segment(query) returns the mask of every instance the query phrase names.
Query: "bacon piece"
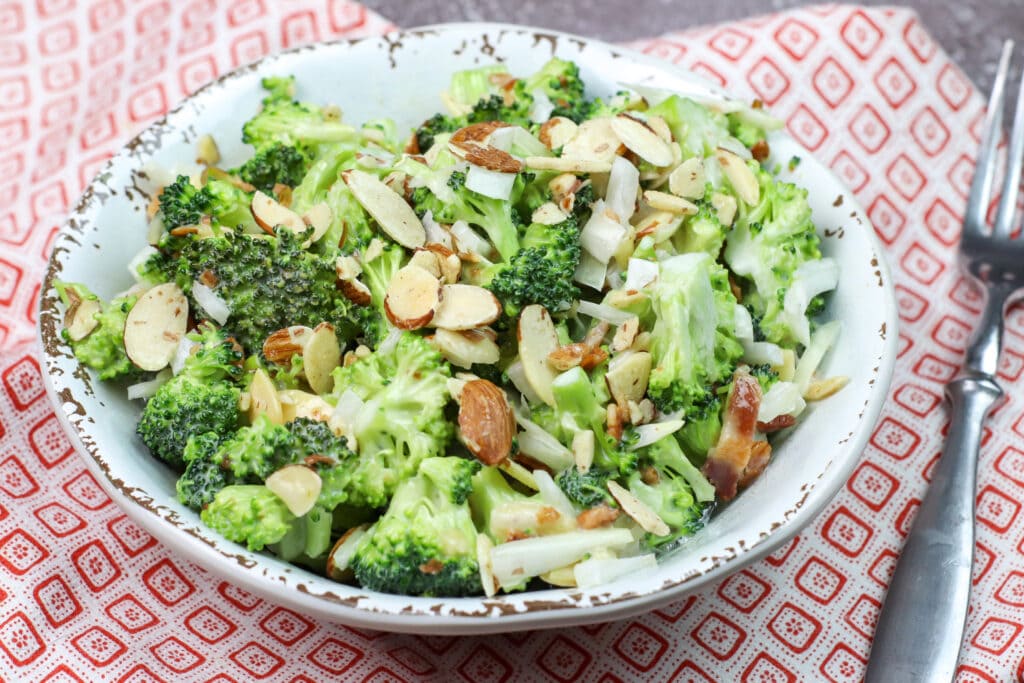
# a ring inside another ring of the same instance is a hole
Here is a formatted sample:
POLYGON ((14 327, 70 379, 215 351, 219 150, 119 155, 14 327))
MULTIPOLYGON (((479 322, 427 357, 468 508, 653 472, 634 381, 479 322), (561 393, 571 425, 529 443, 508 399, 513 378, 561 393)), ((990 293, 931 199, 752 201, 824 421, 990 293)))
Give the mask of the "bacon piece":
POLYGON ((587 529, 592 529, 606 526, 611 524, 618 518, 620 511, 603 504, 582 511, 577 517, 577 523, 580 528, 587 529))
POLYGON ((734 374, 732 387, 728 396, 722 431, 718 443, 710 451, 702 471, 715 487, 717 493, 722 500, 727 501, 735 497, 739 481, 751 458, 761 394, 760 383, 743 367, 734 374))
POLYGON ((738 483, 739 488, 745 488, 751 484, 761 473, 769 462, 771 451, 771 445, 766 441, 755 441, 751 448, 750 458, 738 483))

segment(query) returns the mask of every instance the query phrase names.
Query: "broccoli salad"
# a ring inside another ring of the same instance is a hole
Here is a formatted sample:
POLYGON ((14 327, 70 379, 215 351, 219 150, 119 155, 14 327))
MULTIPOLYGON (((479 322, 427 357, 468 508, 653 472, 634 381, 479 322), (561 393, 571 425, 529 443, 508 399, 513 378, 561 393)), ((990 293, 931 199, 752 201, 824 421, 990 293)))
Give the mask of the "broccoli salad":
POLYGON ((137 284, 106 302, 81 283, 56 283, 65 311, 63 335, 78 359, 104 380, 120 381, 142 409, 136 432, 151 454, 178 473, 176 497, 223 537, 366 589, 404 595, 471 597, 551 586, 589 588, 651 567, 704 525, 712 510, 751 484, 771 461, 773 435, 795 425, 808 404, 841 390, 847 378, 818 376, 819 364, 839 333, 838 323, 818 320, 839 277, 835 261, 822 257, 805 190, 778 178, 766 137, 779 124, 759 106, 626 91, 604 99, 588 98, 576 64, 554 58, 533 75, 516 78, 500 64, 455 73, 442 99, 447 111, 430 116, 408 136, 388 119, 350 125, 337 107, 297 100, 293 77, 265 78, 263 104, 241 129, 254 154, 240 165, 222 164, 214 137, 199 138, 196 169, 155 180, 145 247, 128 266, 137 284))

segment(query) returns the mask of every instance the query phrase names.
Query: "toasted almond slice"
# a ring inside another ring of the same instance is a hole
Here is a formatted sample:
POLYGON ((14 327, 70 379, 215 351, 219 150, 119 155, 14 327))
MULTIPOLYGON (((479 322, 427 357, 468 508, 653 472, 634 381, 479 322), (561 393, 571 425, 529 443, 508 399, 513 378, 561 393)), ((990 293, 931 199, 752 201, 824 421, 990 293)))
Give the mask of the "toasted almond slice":
POLYGON ((297 517, 301 517, 311 510, 320 494, 322 487, 322 481, 319 475, 311 468, 305 465, 293 464, 285 466, 269 475, 265 482, 266 487, 285 503, 291 513, 297 517))
POLYGON ((330 206, 325 202, 321 202, 314 205, 301 217, 305 225, 313 228, 313 233, 309 239, 303 244, 303 248, 307 248, 312 244, 320 240, 326 233, 330 226, 333 216, 330 206))
POLYGON ((504 391, 490 381, 482 379, 475 379, 466 383, 461 391, 458 421, 461 439, 468 449, 485 465, 492 466, 508 457, 516 430, 515 420, 504 391))
POLYGON ((616 331, 612 341, 611 348, 613 352, 621 352, 630 348, 633 344, 639 331, 639 321, 638 317, 634 316, 621 324, 616 331))
POLYGON ((568 216, 558 205, 553 202, 546 202, 535 209, 531 217, 531 222, 546 225, 555 225, 565 220, 568 216))
POLYGON ((636 238, 641 239, 646 236, 651 235, 655 243, 662 242, 672 237, 682 225, 683 216, 675 212, 659 210, 648 213, 635 223, 636 238))
POLYGON ((561 205, 562 199, 566 197, 574 194, 581 184, 580 180, 574 173, 560 173, 549 181, 548 187, 552 194, 553 200, 561 205))
POLYGON ((290 422, 298 418, 306 418, 324 422, 329 422, 334 408, 319 396, 305 391, 292 389, 278 391, 278 396, 282 409, 282 416, 285 423, 290 422))
POLYGON ((333 325, 325 322, 319 324, 315 329, 311 337, 303 350, 303 371, 310 386, 316 394, 326 394, 333 390, 334 384, 332 373, 341 363, 341 349, 333 325))
POLYGON ((605 378, 609 391, 616 402, 621 406, 625 406, 630 401, 639 402, 646 392, 652 365, 652 355, 647 352, 636 352, 626 356, 618 356, 610 366, 605 378))
POLYGON ((670 533, 670 528, 654 511, 642 502, 626 489, 614 481, 608 481, 608 487, 609 491, 622 508, 623 512, 636 522, 642 529, 656 536, 664 536, 670 533))
POLYGON ((624 145, 642 159, 657 167, 664 167, 672 162, 672 152, 668 143, 664 140, 650 127, 645 123, 627 114, 620 114, 611 120, 611 128, 624 145))
POLYGON ((357 279, 339 280, 335 283, 345 297, 357 305, 364 306, 369 305, 372 300, 372 294, 370 289, 363 283, 357 279))
POLYGON ((647 331, 642 331, 637 336, 632 346, 632 350, 637 351, 649 351, 651 347, 652 334, 647 331))
POLYGON ((392 190, 373 174, 355 169, 342 171, 342 178, 362 207, 373 217, 388 236, 407 248, 423 247, 426 237, 425 230, 420 220, 404 198, 392 190))
POLYGON ((272 189, 273 195, 280 204, 285 207, 290 209, 292 198, 292 188, 289 186, 282 183, 275 183, 272 189))
POLYGON ((606 407, 606 430, 609 435, 617 441, 621 440, 624 431, 625 411, 615 403, 609 403, 606 407))
POLYGON ((697 213, 698 207, 687 200, 668 193, 651 190, 645 190, 643 193, 644 200, 653 208, 658 210, 667 211, 677 214, 684 215, 691 215, 697 213))
POLYGON ((545 170, 576 173, 602 173, 611 171, 611 161, 578 159, 574 158, 529 156, 524 161, 526 167, 535 170, 545 170))
POLYGON ((101 312, 102 307, 99 301, 95 299, 81 299, 74 294, 73 290, 68 289, 69 305, 64 318, 64 324, 68 337, 72 341, 79 341, 85 338, 95 330, 99 323, 95 316, 101 312))
POLYGON ((494 575, 491 554, 494 547, 493 542, 486 534, 480 533, 477 537, 476 547, 478 563, 481 581, 485 594, 489 598, 493 597, 497 592, 499 587, 499 583, 494 575))
POLYGON ((849 381, 849 377, 845 376, 835 376, 824 379, 812 381, 804 392, 803 397, 809 401, 815 401, 824 399, 834 394, 847 385, 849 381))
POLYGON ((737 209, 737 202, 735 197, 721 193, 714 193, 711 197, 711 205, 716 211, 718 220, 723 226, 727 227, 732 225, 737 209))
POLYGON ((647 126, 652 130, 663 140, 667 143, 671 143, 673 141, 673 137, 671 129, 663 117, 659 116, 649 116, 646 121, 647 126))
POLYGON ((608 162, 609 167, 615 156, 619 154, 622 149, 622 143, 613 127, 613 117, 603 117, 588 120, 580 124, 575 136, 563 145, 561 157, 583 160, 608 162))
POLYGON ((418 266, 407 265, 395 273, 388 285, 384 303, 385 312, 389 320, 398 328, 408 330, 421 328, 429 324, 434 317, 441 301, 442 287, 438 279, 430 272, 418 266))
POLYGON ((336 542, 328 555, 326 563, 326 573, 328 577, 337 581, 346 581, 354 577, 349 565, 361 541, 369 528, 370 524, 363 524, 348 529, 336 542))
POLYGON ((263 355, 268 361, 280 364, 288 362, 296 354, 301 354, 305 346, 313 335, 313 330, 305 326, 291 326, 274 332, 265 340, 262 347, 263 355))
POLYGON ((594 529, 608 526, 617 520, 620 514, 620 510, 611 507, 603 503, 583 511, 577 516, 577 525, 583 529, 594 529))
POLYGON ((702 159, 698 157, 693 157, 684 161, 672 171, 668 178, 669 188, 673 194, 690 199, 702 199, 705 189, 705 176, 702 159))
POLYGON ((717 159, 723 171, 739 198, 750 206, 757 205, 759 198, 759 184, 753 173, 744 160, 734 153, 719 147, 715 153, 717 159))
POLYGON ((266 371, 261 368, 255 371, 249 386, 250 402, 248 413, 249 421, 253 422, 261 415, 265 415, 273 424, 284 425, 283 409, 275 386, 266 371))
POLYGON ((213 137, 208 134, 204 134, 197 140, 196 147, 196 162, 208 166, 216 165, 220 159, 220 155, 218 147, 213 137))
POLYGON ((306 224, 300 216, 263 192, 258 190, 254 193, 251 203, 251 212, 257 224, 268 234, 275 235, 275 228, 279 226, 285 227, 297 234, 303 232, 306 228, 306 224))
POLYGON ((579 471, 583 473, 587 473, 592 465, 595 453, 595 437, 592 430, 588 429, 574 433, 572 444, 572 450, 575 464, 579 471))
POLYGON ((167 366, 173 358, 186 331, 189 309, 187 300, 180 287, 173 283, 165 283, 151 288, 141 295, 127 316, 125 323, 124 338, 125 352, 134 365, 145 371, 158 371, 167 366))
POLYGON ((548 354, 547 360, 553 369, 560 373, 568 370, 581 364, 583 357, 587 350, 585 345, 577 343, 560 346, 548 354))
POLYGON ((493 339, 482 330, 473 330, 457 331, 438 328, 433 336, 433 342, 444 357, 452 364, 464 368, 469 368, 474 364, 496 364, 500 357, 500 349, 493 339))
MULTIPOLYGON (((449 146, 462 151, 476 147, 486 146, 491 134, 499 128, 511 125, 501 121, 488 121, 473 124, 464 127, 454 132, 449 139, 449 146)), ((459 152, 453 149, 452 151, 458 156, 462 156, 459 152)))
POLYGON ((497 298, 488 290, 482 287, 465 284, 445 284, 443 288, 442 298, 429 324, 434 327, 451 330, 469 330, 485 326, 497 320, 501 312, 501 305, 497 298))
POLYGON ((428 249, 422 248, 416 250, 408 264, 418 266, 429 272, 436 278, 441 278, 441 274, 440 265, 436 254, 428 249))
POLYGON ((485 169, 502 173, 517 173, 523 170, 523 163, 512 156, 508 152, 489 146, 473 147, 462 151, 461 157, 467 162, 485 169))
POLYGON ((457 254, 448 247, 444 245, 435 242, 426 244, 424 248, 433 253, 436 257, 443 281, 447 284, 453 284, 457 282, 461 274, 462 263, 457 254))
POLYGON ((520 358, 527 381, 540 399, 549 405, 554 406, 552 383, 557 374, 547 361, 549 355, 559 347, 557 333, 549 313, 543 306, 533 304, 524 308, 521 314, 517 332, 520 358))
POLYGON ((574 571, 574 566, 563 567, 541 574, 538 578, 550 585, 565 588, 575 588, 577 584, 574 571))
POLYGON ((548 149, 553 150, 562 147, 574 137, 575 137, 578 131, 578 125, 570 119, 559 116, 555 116, 550 119, 541 126, 538 136, 540 140, 548 149))
POLYGON ((360 261, 363 263, 368 263, 374 260, 383 254, 384 249, 384 245, 382 241, 376 237, 371 240, 369 244, 360 256, 360 261))

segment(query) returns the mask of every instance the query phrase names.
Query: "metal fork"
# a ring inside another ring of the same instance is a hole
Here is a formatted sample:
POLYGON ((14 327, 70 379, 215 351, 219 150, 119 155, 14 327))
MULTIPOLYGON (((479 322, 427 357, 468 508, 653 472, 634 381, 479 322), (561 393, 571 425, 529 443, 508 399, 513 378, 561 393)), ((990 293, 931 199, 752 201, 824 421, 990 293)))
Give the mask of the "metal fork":
POLYGON ((1005 42, 988 108, 983 138, 966 209, 960 245, 960 266, 984 299, 983 312, 969 343, 962 372, 945 388, 951 407, 951 426, 940 458, 934 469, 931 482, 900 557, 879 618, 866 675, 868 683, 944 682, 953 680, 966 620, 972 576, 977 463, 983 424, 1002 392, 996 378, 1006 308, 1024 296, 1024 240, 1011 240, 1024 152, 1024 77, 1021 83, 1007 159, 1007 168, 995 222, 989 231, 986 217, 998 168, 997 145, 1002 133, 1002 114, 1013 43, 1005 42))

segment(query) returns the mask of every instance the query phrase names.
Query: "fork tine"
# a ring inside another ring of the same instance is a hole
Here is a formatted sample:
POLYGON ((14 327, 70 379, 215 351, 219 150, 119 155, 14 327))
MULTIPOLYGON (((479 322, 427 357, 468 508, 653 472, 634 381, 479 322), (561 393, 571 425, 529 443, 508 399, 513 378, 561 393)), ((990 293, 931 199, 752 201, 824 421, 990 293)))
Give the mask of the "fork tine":
POLYGON ((1004 44, 999 66, 989 100, 981 146, 980 146, 964 219, 964 229, 978 235, 985 234, 987 208, 989 203, 997 165, 996 149, 1002 130, 1002 114, 1006 79, 1013 47, 1013 40, 1007 40, 1004 44))
POLYGON ((1013 126, 1007 157, 1007 169, 1002 188, 1002 196, 999 206, 993 230, 993 236, 1009 237, 1013 228, 1020 182, 1024 152, 1024 73, 1022 73, 1018 94, 1013 126))

